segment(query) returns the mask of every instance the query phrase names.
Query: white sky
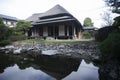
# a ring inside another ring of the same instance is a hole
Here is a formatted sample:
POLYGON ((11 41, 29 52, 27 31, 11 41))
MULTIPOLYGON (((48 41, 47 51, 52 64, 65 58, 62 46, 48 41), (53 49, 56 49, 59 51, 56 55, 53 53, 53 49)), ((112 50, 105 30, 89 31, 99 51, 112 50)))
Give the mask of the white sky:
POLYGON ((104 9, 105 9, 105 4, 103 0, 0 0, 0 14, 2 14, 16 17, 20 19, 25 19, 32 15, 32 14, 37 13, 42 13, 48 10, 53 7, 57 4, 59 4, 63 7, 69 12, 83 24, 83 20, 87 17, 90 17, 94 23, 94 26, 99 27, 102 25, 101 16, 100 14, 102 14, 104 9))

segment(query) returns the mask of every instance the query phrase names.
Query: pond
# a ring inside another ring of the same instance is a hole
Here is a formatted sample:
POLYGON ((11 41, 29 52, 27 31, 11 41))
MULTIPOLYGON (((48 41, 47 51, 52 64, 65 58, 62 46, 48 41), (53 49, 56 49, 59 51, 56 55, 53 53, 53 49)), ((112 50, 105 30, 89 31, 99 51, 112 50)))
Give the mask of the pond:
POLYGON ((99 68, 96 66, 91 62, 87 60, 81 59, 76 59, 68 57, 59 57, 48 55, 35 56, 22 54, 23 55, 18 55, 8 54, 0 53, 0 80, 99 80, 99 76, 98 71, 99 68))

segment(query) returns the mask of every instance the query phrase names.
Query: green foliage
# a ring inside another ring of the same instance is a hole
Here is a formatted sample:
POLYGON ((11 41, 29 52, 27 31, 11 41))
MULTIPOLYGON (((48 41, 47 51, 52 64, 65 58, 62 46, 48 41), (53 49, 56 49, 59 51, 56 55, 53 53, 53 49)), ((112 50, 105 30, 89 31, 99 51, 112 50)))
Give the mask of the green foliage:
POLYGON ((11 32, 12 33, 10 28, 9 28, 5 26, 0 26, 0 41, 3 40, 10 38, 8 37, 11 36, 11 32))
POLYGON ((9 27, 5 26, 2 19, 0 17, 0 46, 4 45, 9 43, 11 41, 8 40, 12 33, 12 31, 9 27))
POLYGON ((113 27, 114 26, 105 26, 107 27, 100 28, 95 35, 95 36, 96 41, 102 42, 103 41, 108 37, 109 33, 110 33, 114 30, 113 27))
POLYGON ((4 40, 0 41, 0 46, 4 46, 11 43, 11 40, 4 40))
POLYGON ((89 32, 87 31, 83 31, 85 32, 82 32, 83 37, 86 39, 92 38, 91 37, 91 36, 89 32))
POLYGON ((99 29, 96 35, 95 36, 96 41, 102 42, 102 41, 106 39, 111 32, 116 29, 119 29, 120 23, 120 16, 119 16, 115 18, 114 19, 114 24, 113 22, 112 26, 107 26, 99 29))
POLYGON ((4 25, 2 19, 0 19, 0 41, 3 40, 8 39, 12 32, 11 29, 4 25))
POLYGON ((14 32, 14 35, 20 35, 24 34, 25 30, 32 25, 27 21, 23 20, 19 20, 16 25, 17 26, 13 28, 14 32))
POLYGON ((12 32, 12 36, 10 38, 11 41, 16 41, 25 40, 26 38, 26 36, 24 34, 25 32, 28 28, 29 27, 32 25, 28 22, 24 20, 19 20, 16 25, 15 27, 11 28, 12 32))
POLYGON ((100 45, 101 57, 102 60, 104 61, 112 59, 120 59, 120 31, 117 30, 117 31, 112 32, 108 37, 108 38, 103 41, 100 45))
POLYGON ((112 12, 120 14, 120 9, 119 11, 120 5, 120 4, 119 0, 104 0, 107 4, 107 5, 111 7, 112 5, 113 9, 112 12))
POLYGON ((2 19, 0 17, 0 26, 5 26, 2 19))
POLYGON ((18 35, 20 36, 16 35, 12 35, 10 38, 11 41, 19 41, 27 39, 26 38, 26 36, 24 35, 18 35))
POLYGON ((87 17, 88 18, 85 18, 83 26, 85 27, 92 26, 93 26, 93 22, 92 22, 91 18, 87 17))
POLYGON ((20 28, 24 28, 29 27, 32 25, 27 21, 23 20, 19 20, 16 25, 16 27, 20 28))
POLYGON ((51 40, 37 39, 25 39, 27 40, 23 40, 22 42, 31 43, 35 42, 33 43, 39 43, 52 44, 60 43, 71 44, 89 44, 90 42, 89 41, 85 41, 73 40, 51 40))
POLYGON ((114 19, 113 27, 114 25, 117 29, 119 25, 120 27, 120 16, 116 17, 114 19))

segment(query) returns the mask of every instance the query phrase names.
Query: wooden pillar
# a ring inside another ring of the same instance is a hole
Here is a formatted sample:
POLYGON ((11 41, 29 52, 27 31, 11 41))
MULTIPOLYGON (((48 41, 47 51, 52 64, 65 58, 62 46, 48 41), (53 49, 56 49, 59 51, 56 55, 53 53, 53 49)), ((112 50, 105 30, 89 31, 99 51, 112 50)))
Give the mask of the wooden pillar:
POLYGON ((55 26, 53 26, 53 36, 55 40, 55 26))
POLYGON ((39 27, 37 25, 36 30, 36 36, 38 39, 39 35, 39 27))
POLYGON ((73 26, 73 39, 76 39, 76 35, 75 26, 73 26))
POLYGON ((39 36, 43 36, 43 26, 40 26, 39 29, 39 36))
POLYGON ((36 30, 36 26, 34 30, 35 30, 35 39, 36 37, 36 32, 37 34, 36 30))
POLYGON ((55 39, 57 39, 59 34, 58 35, 59 31, 58 28, 59 30, 59 26, 57 25, 56 24, 54 30, 55 28, 55 39))
POLYGON ((46 26, 44 27, 43 28, 43 36, 46 37, 48 36, 48 27, 46 26))
POLYGON ((40 27, 38 27, 38 34, 40 38, 40 27))
POLYGON ((34 30, 35 32, 35 38, 39 37, 38 36, 38 26, 36 26, 34 30))
POLYGON ((69 36, 69 26, 67 24, 67 36, 69 36))
POLYGON ((74 27, 73 25, 74 31, 74 35, 76 35, 75 25, 74 27))
POLYGON ((32 31, 32 37, 34 37, 34 26, 31 31, 32 31))
POLYGON ((74 26, 72 24, 72 40, 74 36, 74 26))

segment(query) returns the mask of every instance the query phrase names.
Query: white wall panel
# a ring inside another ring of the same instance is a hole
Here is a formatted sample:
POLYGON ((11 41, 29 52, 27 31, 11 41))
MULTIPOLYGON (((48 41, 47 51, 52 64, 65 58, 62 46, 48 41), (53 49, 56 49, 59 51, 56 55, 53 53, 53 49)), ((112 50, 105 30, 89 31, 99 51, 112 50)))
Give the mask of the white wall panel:
POLYGON ((59 36, 64 36, 65 34, 65 26, 64 25, 60 25, 59 28, 59 36))
POLYGON ((48 36, 48 27, 43 27, 43 36, 48 36))

